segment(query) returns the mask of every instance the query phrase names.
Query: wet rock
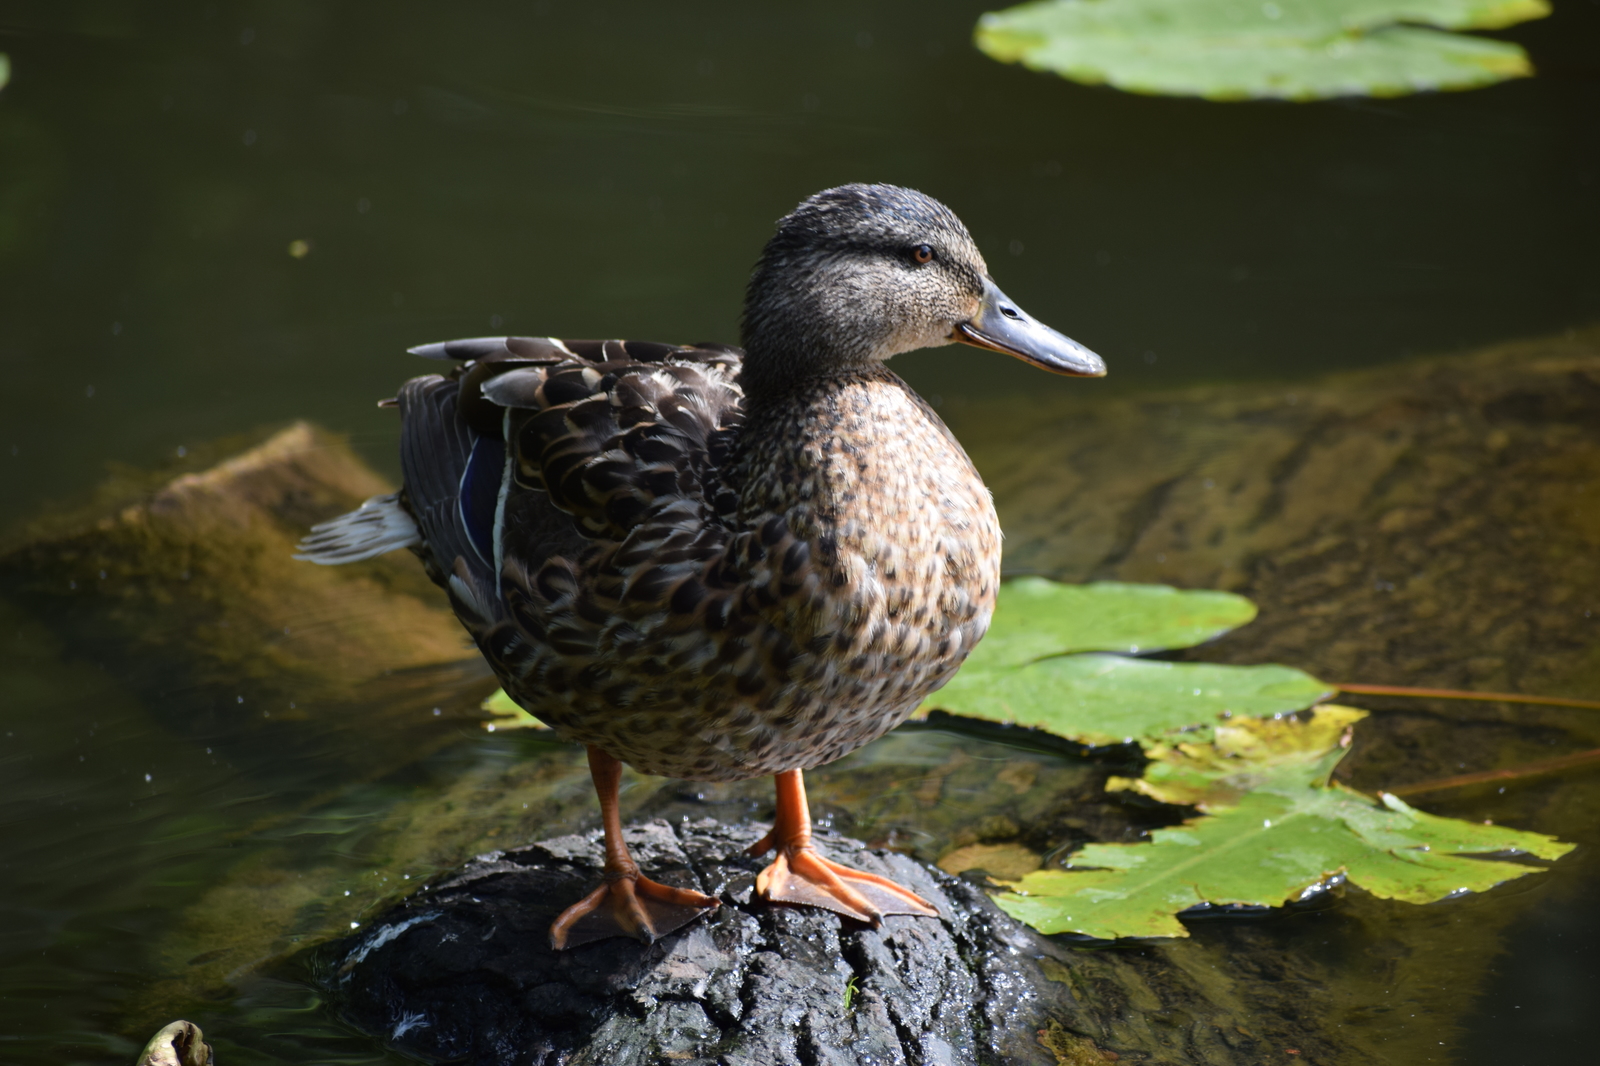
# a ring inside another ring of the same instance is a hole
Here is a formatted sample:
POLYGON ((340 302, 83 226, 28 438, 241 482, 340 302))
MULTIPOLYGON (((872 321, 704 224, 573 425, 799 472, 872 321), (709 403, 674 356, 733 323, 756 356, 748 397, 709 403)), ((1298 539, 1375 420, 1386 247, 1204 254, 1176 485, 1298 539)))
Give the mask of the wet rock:
POLYGON ((602 858, 597 835, 564 837, 481 857, 319 953, 321 978, 346 1019, 406 1054, 433 1061, 555 1066, 646 1066, 667 1062, 762 1066, 861 1063, 901 1064, 1054 1063, 1061 1060, 1039 1037, 1070 997, 1053 991, 1039 960, 1053 953, 1043 939, 1008 919, 975 887, 891 852, 874 852, 841 837, 818 840, 825 855, 900 880, 938 905, 944 920, 894 916, 875 929, 814 909, 752 903, 755 876, 765 862, 741 854, 764 829, 705 822, 652 822, 627 829, 628 843, 645 870, 662 881, 716 894, 724 904, 717 912, 650 946, 618 937, 557 954, 548 947, 547 929, 554 916, 597 884, 602 858))
POLYGON ((890 916, 878 930, 814 909, 753 903, 753 882, 764 862, 741 854, 768 826, 678 819, 638 822, 625 830, 631 850, 651 877, 718 895, 722 908, 649 947, 619 937, 558 954, 548 948, 548 924, 599 882, 600 834, 571 835, 481 856, 366 921, 360 931, 314 949, 304 964, 344 1020, 404 1054, 426 1061, 508 1066, 837 1066, 1079 1066, 1107 1062, 1225 1066, 1279 1059, 1287 1046, 1308 1061, 1373 1066, 1398 1061, 1396 1049, 1438 1043, 1395 1018, 1425 1012, 1436 990, 1409 986, 1395 997, 1396 973, 1445 973, 1479 956, 1490 899, 1474 899, 1449 910, 1366 900, 1358 908, 1303 908, 1271 920, 1196 922, 1192 939, 1107 944, 1040 935, 1003 915, 974 882, 846 838, 824 834, 818 844, 831 858, 893 877, 938 904, 943 920, 890 916), (1382 1024, 1362 1021, 1381 1002, 1382 1024))

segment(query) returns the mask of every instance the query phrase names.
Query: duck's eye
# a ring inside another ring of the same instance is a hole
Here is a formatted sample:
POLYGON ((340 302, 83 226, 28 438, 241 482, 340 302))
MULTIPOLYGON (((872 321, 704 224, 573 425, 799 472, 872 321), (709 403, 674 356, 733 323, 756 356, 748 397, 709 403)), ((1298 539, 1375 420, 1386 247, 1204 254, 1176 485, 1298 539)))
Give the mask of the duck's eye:
POLYGON ((935 257, 934 249, 929 244, 919 244, 912 249, 912 256, 916 263, 921 264, 925 264, 931 262, 935 257))

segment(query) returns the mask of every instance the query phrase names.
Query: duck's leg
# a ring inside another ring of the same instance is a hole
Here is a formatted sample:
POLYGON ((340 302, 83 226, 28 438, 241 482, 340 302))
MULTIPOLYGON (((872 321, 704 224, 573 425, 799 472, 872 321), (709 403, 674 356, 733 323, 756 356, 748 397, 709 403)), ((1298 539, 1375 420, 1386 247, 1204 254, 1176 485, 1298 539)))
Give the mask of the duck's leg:
POLYGON ((821 907, 864 922, 876 923, 884 915, 899 914, 938 917, 938 911, 928 901, 888 879, 829 861, 817 853, 811 838, 811 821, 801 770, 794 770, 776 774, 777 808, 773 829, 747 852, 757 856, 777 848, 777 859, 758 876, 755 893, 763 899, 821 907))
POLYGON ((696 891, 660 884, 641 875, 623 840, 618 801, 622 763, 594 746, 587 748, 591 772, 602 811, 605 840, 604 883, 586 898, 566 909, 550 927, 551 945, 556 951, 615 936, 632 936, 648 944, 720 905, 716 898, 696 891))

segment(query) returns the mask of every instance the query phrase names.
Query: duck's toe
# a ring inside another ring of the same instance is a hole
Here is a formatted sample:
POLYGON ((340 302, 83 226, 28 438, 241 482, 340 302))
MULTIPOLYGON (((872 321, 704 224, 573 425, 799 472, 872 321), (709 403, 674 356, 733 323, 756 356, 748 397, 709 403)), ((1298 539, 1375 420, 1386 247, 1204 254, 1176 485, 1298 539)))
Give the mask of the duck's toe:
POLYGON ((836 863, 824 858, 810 845, 781 847, 776 860, 758 876, 756 888, 758 897, 766 900, 820 907, 867 923, 876 923, 882 916, 897 914, 932 917, 939 917, 939 912, 931 903, 892 880, 836 863))
POLYGON ((630 936, 647 944, 682 927, 701 915, 714 910, 720 905, 717 899, 699 892, 658 883, 642 876, 611 879, 582 900, 566 909, 550 927, 551 948, 559 951, 615 936, 630 936))

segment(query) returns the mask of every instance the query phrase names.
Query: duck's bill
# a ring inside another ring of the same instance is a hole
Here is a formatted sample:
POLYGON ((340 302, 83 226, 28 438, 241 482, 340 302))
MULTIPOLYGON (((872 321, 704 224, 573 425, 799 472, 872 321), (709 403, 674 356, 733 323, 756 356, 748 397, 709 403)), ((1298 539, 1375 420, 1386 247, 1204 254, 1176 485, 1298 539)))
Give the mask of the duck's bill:
POLYGON ((1076 376, 1103 376, 1106 372, 1104 361, 1095 353, 1026 314, 990 281, 986 281, 982 304, 978 313, 970 321, 958 325, 954 339, 978 347, 998 351, 1054 373, 1076 376))

